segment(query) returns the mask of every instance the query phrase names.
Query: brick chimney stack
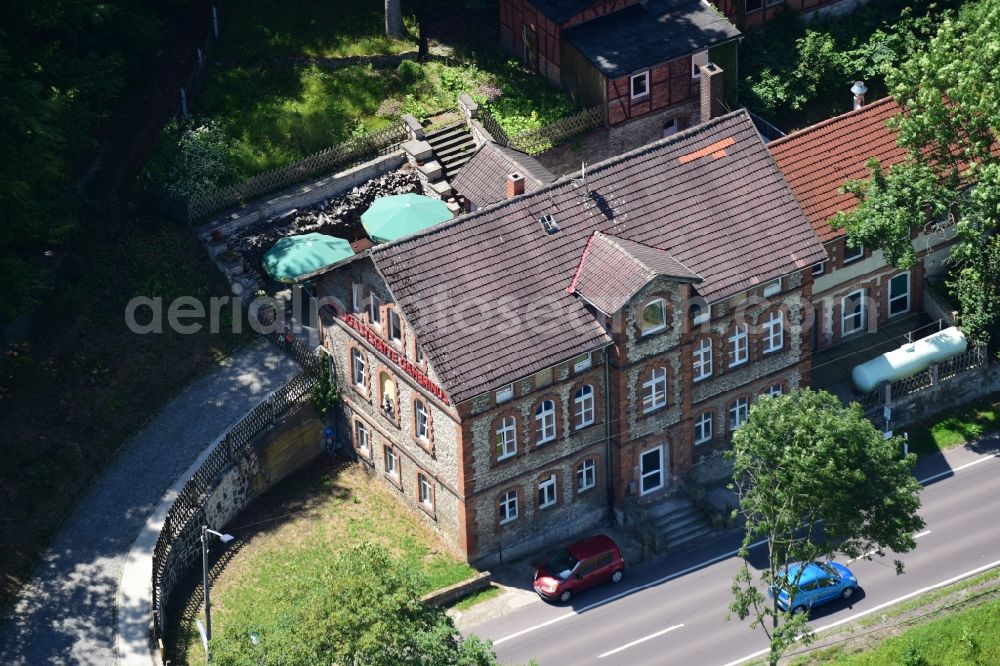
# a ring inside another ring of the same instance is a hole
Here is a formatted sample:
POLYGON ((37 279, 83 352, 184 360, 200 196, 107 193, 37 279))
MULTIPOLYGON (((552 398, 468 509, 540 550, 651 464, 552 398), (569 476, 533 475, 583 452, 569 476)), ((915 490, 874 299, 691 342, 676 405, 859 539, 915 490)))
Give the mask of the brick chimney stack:
POLYGON ((506 191, 508 199, 524 194, 525 190, 525 181, 523 175, 516 172, 508 175, 506 183, 506 191))
POLYGON ((700 67, 700 122, 706 122, 725 113, 724 74, 724 69, 710 62, 700 67))

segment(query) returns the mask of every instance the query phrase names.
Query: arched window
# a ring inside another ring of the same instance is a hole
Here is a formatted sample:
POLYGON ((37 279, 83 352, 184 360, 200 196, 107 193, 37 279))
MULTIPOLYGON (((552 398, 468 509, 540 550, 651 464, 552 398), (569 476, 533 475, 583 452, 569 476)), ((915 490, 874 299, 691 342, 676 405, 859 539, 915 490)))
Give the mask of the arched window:
POLYGON ((594 388, 590 385, 584 385, 575 393, 574 400, 574 418, 575 428, 578 429, 588 426, 594 423, 595 419, 594 388))
POLYGON ((514 416, 507 416, 500 420, 495 432, 496 459, 499 461, 510 457, 516 454, 517 450, 517 435, 516 420, 514 416))
POLYGON ((535 438, 536 444, 541 444, 555 439, 556 435, 555 404, 553 400, 544 400, 538 405, 535 415, 536 422, 535 433, 535 438))
POLYGON ((396 398, 395 383, 391 375, 387 372, 382 371, 379 375, 379 385, 381 393, 380 400, 380 405, 383 412, 389 419, 396 420, 396 398))
POLYGON ((649 335, 663 330, 667 327, 666 318, 666 303, 664 299, 658 298, 647 303, 643 308, 639 325, 643 336, 649 335))
POLYGON ((425 440, 429 440, 429 418, 427 409, 422 400, 418 399, 414 401, 414 416, 415 414, 414 430, 415 434, 418 439, 425 440))
POLYGON ((665 367, 656 367, 651 370, 648 379, 642 384, 643 413, 649 413, 667 405, 667 371, 665 367))

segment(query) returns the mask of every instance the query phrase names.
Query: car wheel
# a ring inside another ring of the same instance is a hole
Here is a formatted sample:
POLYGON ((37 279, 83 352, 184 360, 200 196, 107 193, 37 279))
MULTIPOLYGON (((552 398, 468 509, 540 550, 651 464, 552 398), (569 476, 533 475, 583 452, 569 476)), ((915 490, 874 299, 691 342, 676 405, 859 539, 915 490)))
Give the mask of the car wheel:
POLYGON ((566 590, 560 595, 559 600, 564 603, 569 601, 572 597, 572 593, 570 590, 566 590))
POLYGON ((615 583, 619 583, 623 577, 623 570, 617 570, 612 574, 611 581, 615 583))
POLYGON ((795 606, 792 610, 792 614, 794 615, 798 615, 806 612, 806 608, 803 606, 795 606))
POLYGON ((842 591, 841 597, 845 600, 851 599, 854 595, 856 589, 852 587, 847 587, 842 591))

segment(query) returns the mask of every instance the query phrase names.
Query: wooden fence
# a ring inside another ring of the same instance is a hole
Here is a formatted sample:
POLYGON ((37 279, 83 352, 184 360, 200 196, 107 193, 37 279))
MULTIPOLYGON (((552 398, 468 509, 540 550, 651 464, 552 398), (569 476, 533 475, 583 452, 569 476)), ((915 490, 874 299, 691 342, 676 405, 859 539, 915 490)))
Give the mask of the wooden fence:
POLYGON ((493 137, 497 143, 531 155, 535 155, 560 144, 573 137, 598 127, 604 121, 601 106, 595 106, 536 129, 526 131, 510 136, 504 131, 495 117, 485 108, 480 110, 478 118, 484 127, 493 137))

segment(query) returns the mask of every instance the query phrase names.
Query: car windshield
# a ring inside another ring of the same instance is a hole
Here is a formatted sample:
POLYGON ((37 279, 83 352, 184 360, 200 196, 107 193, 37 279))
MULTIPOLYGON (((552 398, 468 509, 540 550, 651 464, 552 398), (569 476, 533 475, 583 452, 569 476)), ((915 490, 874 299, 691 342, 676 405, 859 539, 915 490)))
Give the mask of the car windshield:
POLYGON ((548 570, 561 579, 566 580, 571 574, 578 561, 569 551, 563 549, 554 554, 546 563, 548 570))
POLYGON ((834 567, 827 563, 820 563, 818 566, 828 575, 837 579, 840 579, 840 574, 834 567))

